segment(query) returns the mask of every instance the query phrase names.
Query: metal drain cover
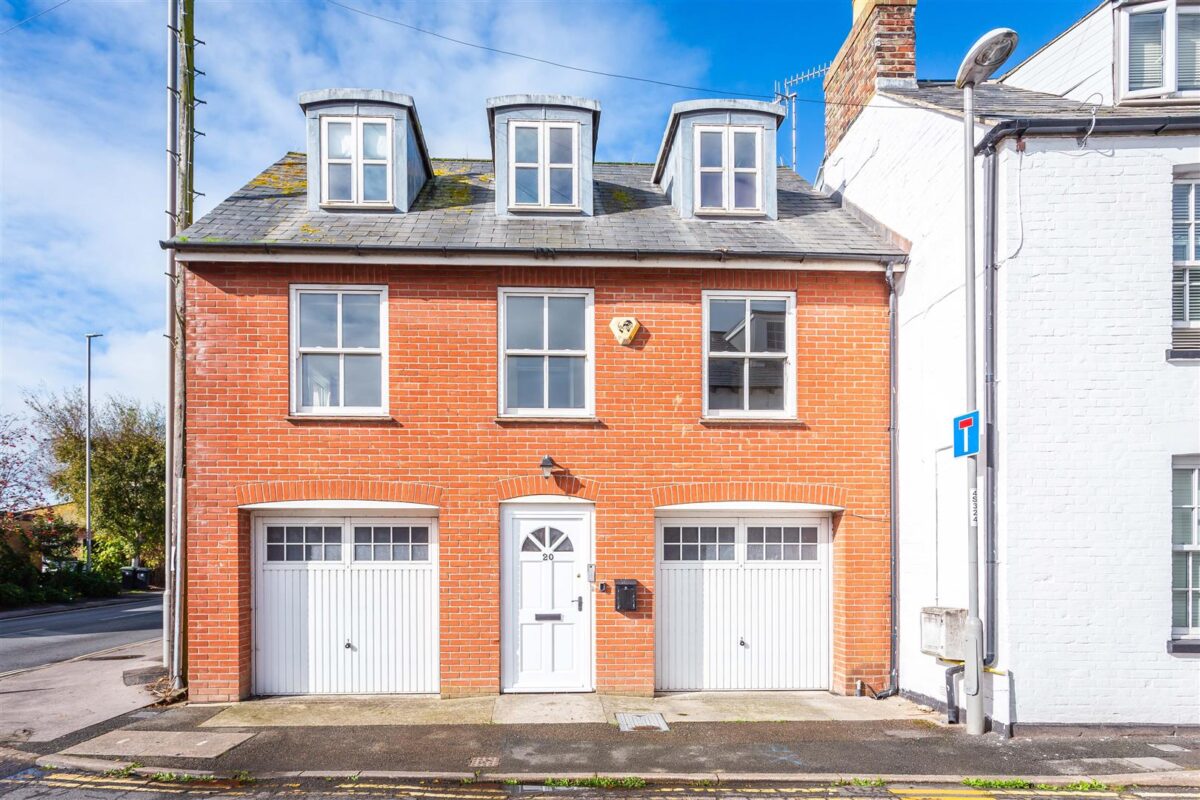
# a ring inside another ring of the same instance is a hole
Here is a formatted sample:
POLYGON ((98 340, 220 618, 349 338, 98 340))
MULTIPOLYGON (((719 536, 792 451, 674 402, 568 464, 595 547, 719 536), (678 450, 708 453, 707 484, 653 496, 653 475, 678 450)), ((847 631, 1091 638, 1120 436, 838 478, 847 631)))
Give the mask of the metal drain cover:
POLYGON ((637 713, 619 712, 615 714, 620 732, 645 731, 670 731, 662 713, 637 713))

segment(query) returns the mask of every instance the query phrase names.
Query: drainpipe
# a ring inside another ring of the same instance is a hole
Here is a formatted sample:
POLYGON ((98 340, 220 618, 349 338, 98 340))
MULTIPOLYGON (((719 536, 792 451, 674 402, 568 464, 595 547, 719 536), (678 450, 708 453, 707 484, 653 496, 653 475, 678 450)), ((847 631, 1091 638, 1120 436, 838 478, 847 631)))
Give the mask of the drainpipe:
POLYGON ((956 696, 954 682, 955 676, 964 672, 965 668, 965 664, 957 664, 946 669, 945 676, 945 685, 947 712, 947 724, 958 724, 959 720, 959 711, 956 696))
POLYGON ((885 277, 889 290, 889 519, 890 555, 890 666, 888 687, 875 695, 875 699, 883 699, 899 693, 898 670, 898 525, 897 517, 898 499, 897 465, 898 457, 897 371, 897 345, 898 337, 895 262, 888 262, 885 277))
POLYGON ((996 329, 997 307, 997 213, 998 162, 995 147, 991 146, 985 151, 983 165, 984 191, 984 272, 985 316, 983 357, 985 382, 983 418, 985 427, 984 450, 985 489, 984 508, 985 548, 985 634, 983 668, 995 666, 996 658, 998 592, 997 587, 997 492, 996 477, 997 455, 996 414, 997 406, 996 365, 997 333, 996 329))

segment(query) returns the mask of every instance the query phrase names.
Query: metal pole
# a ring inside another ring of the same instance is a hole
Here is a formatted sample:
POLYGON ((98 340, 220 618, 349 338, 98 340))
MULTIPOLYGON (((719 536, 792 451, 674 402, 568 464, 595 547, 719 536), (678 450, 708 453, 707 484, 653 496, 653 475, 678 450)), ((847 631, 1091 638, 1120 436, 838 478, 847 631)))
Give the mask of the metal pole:
MULTIPOLYGON (((174 584, 177 579, 176 554, 177 544, 173 529, 175 498, 174 440, 175 432, 175 363, 176 355, 174 334, 176 277, 176 264, 173 251, 167 250, 168 265, 166 288, 165 321, 167 344, 167 399, 168 409, 165 419, 165 508, 164 531, 165 577, 163 627, 163 662, 173 683, 177 673, 174 657, 175 622, 177 610, 174 600, 174 584)), ((167 0, 168 14, 166 149, 167 153, 167 189, 168 239, 176 235, 178 164, 178 0, 167 0)))
POLYGON ((86 400, 85 423, 85 570, 90 572, 92 567, 93 541, 91 515, 91 457, 92 445, 91 441, 92 405, 92 340, 102 335, 94 333, 85 334, 86 344, 86 400))
MULTIPOLYGON (((979 567, 978 486, 977 457, 971 454, 967 459, 968 523, 967 531, 968 587, 967 649, 964 676, 964 691, 968 734, 976 735, 984 733, 983 699, 981 690, 982 652, 982 623, 979 616, 979 567)), ((975 253, 974 174, 974 83, 968 82, 963 85, 964 120, 965 300, 966 410, 976 409, 975 253)))
POLYGON ((793 172, 795 172, 797 163, 796 156, 796 143, 797 139, 796 130, 797 126, 796 121, 796 98, 797 94, 793 91, 790 96, 791 105, 790 109, 791 121, 791 165, 793 172))

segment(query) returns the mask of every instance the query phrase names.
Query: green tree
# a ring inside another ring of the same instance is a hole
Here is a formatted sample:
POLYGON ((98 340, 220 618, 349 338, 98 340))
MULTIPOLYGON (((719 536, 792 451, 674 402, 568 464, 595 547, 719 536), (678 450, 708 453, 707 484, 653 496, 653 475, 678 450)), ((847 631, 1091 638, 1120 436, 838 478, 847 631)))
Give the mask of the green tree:
MULTIPOLYGON (((165 446, 165 421, 161 404, 144 404, 125 397, 111 397, 92 410, 92 509, 93 531, 119 542, 135 563, 161 563, 163 551, 165 446)), ((43 393, 27 397, 44 458, 43 468, 50 488, 84 508, 86 400, 79 389, 60 393, 43 393)))

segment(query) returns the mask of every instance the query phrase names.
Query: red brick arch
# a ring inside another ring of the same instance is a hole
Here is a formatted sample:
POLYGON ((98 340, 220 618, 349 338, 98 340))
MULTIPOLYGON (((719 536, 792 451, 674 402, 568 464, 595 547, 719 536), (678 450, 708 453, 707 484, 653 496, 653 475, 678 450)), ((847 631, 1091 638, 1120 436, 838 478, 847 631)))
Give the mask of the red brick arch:
POLYGON ((681 483, 652 488, 652 503, 654 507, 688 503, 753 501, 806 503, 847 507, 847 492, 844 488, 833 485, 758 481, 715 481, 709 482, 681 483))
POLYGON ((599 498, 600 486, 596 481, 571 475, 553 475, 549 480, 539 475, 528 475, 506 478, 497 483, 497 499, 501 501, 534 495, 559 495, 595 501, 599 498))
POLYGON ((236 501, 239 506, 256 503, 308 500, 353 500, 416 503, 437 506, 442 505, 443 489, 435 485, 412 482, 391 482, 372 480, 323 479, 319 480, 285 481, 271 481, 243 484, 235 488, 236 501))

